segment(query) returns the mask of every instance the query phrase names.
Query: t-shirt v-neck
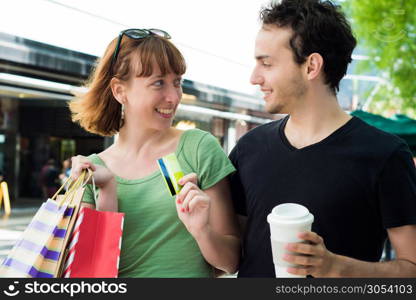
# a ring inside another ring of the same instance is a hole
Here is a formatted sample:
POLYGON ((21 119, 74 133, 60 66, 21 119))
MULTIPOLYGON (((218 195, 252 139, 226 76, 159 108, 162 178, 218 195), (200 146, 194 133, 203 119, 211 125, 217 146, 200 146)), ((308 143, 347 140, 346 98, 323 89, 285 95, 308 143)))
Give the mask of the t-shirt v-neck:
POLYGON ((355 115, 343 125, 337 129, 328 136, 320 141, 306 146, 301 148, 297 148, 292 145, 287 138, 284 130, 286 125, 289 118, 288 114, 280 124, 279 129, 279 136, 283 144, 289 151, 293 151, 300 152, 307 151, 328 143, 337 138, 341 136, 353 128, 357 122, 355 115))

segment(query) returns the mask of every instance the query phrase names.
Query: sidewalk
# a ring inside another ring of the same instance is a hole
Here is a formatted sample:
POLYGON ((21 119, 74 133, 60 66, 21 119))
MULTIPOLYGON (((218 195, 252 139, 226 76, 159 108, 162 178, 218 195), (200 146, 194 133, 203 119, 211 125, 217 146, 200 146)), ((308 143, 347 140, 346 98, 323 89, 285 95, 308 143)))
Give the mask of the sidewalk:
POLYGON ((3 210, 0 210, 0 263, 1 263, 13 246, 15 242, 19 237, 41 205, 42 201, 41 199, 19 199, 15 206, 12 202, 11 214, 9 216, 5 216, 3 210))

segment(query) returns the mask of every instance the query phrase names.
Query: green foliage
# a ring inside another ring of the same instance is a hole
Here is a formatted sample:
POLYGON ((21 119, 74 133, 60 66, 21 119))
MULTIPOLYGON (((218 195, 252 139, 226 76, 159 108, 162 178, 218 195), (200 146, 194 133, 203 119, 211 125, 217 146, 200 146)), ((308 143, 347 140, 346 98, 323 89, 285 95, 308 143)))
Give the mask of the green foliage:
POLYGON ((382 75, 391 86, 389 87, 383 86, 375 96, 370 108, 373 110, 386 109, 399 111, 403 113, 407 112, 414 116, 416 115, 416 86, 415 82, 416 74, 416 0, 350 0, 342 2, 342 6, 346 9, 346 13, 350 20, 358 43, 366 49, 366 55, 370 56, 371 60, 363 63, 359 66, 359 70, 379 70, 378 75, 382 75))

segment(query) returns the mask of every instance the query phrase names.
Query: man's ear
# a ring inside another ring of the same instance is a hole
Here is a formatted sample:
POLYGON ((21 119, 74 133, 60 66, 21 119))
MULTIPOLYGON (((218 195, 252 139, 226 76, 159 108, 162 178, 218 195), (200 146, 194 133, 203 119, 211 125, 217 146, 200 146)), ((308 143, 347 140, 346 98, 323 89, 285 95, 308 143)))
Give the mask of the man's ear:
POLYGON ((322 72, 324 65, 324 61, 322 56, 318 53, 313 53, 308 56, 308 57, 305 63, 306 63, 306 76, 308 80, 312 80, 317 78, 322 72))
POLYGON ((111 89, 114 97, 120 104, 125 104, 125 98, 126 100, 125 93, 125 86, 122 81, 114 77, 113 77, 110 82, 111 89))

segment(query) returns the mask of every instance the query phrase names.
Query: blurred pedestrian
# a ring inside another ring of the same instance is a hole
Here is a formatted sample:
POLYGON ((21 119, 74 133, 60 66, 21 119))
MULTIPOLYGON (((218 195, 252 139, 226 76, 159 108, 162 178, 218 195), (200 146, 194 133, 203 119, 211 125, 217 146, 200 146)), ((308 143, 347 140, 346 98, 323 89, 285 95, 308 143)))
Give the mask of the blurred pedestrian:
POLYGON ((54 158, 50 158, 42 168, 39 177, 40 175, 39 181, 42 189, 43 197, 45 198, 49 198, 53 196, 56 192, 58 189, 60 185, 59 176, 59 171, 57 167, 56 166, 54 158))

